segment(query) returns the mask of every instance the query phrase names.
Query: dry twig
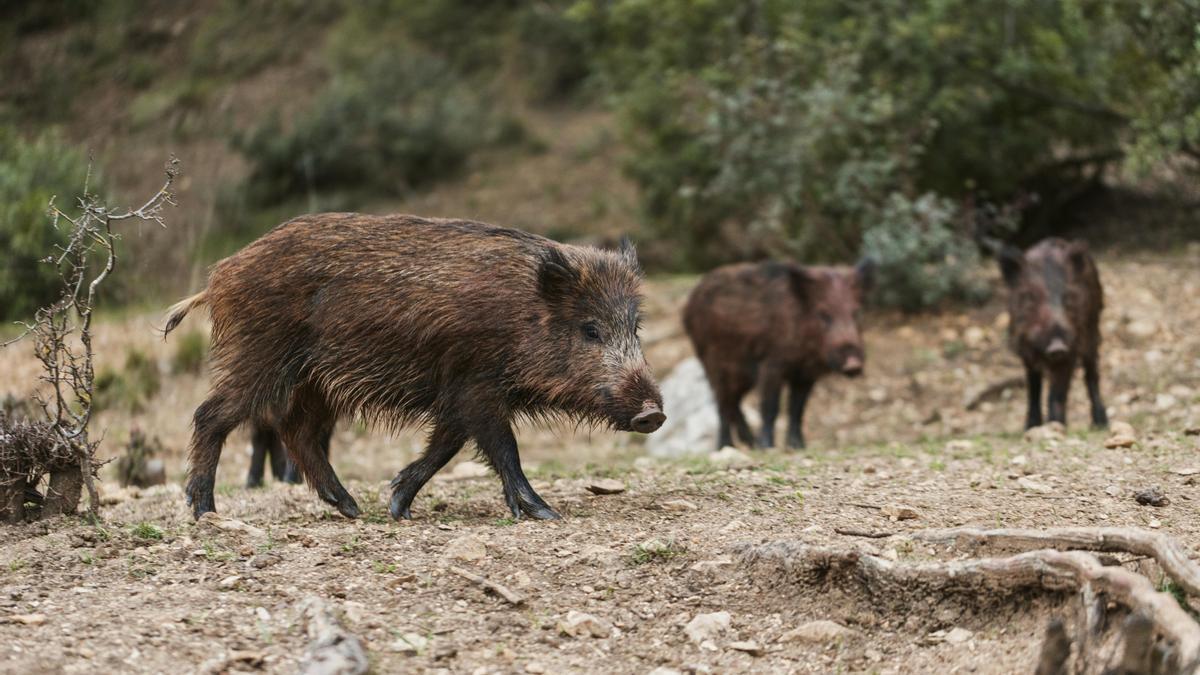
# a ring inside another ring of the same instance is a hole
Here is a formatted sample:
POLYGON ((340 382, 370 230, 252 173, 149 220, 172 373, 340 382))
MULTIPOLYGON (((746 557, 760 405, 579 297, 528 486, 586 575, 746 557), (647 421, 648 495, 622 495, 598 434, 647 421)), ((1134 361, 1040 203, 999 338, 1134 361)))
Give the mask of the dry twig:
POLYGON ((448 571, 479 585, 495 593, 514 606, 522 605, 525 601, 524 596, 498 583, 491 581, 484 577, 473 573, 464 569, 452 565, 447 567, 448 571))

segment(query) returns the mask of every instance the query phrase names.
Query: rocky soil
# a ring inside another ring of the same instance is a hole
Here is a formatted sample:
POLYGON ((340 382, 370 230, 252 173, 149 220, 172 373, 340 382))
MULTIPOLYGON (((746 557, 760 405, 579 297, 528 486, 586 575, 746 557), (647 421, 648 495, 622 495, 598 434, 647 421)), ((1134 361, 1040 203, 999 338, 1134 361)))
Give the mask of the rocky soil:
MULTIPOLYGON (((1048 618, 1066 610, 1064 596, 1026 593, 1002 597, 873 597, 865 591, 749 569, 737 558, 740 544, 785 540, 861 547, 903 561, 944 555, 887 535, 958 525, 1023 527, 1127 525, 1165 532, 1200 551, 1200 435, 1200 330, 1200 250, 1153 258, 1102 258, 1101 269, 1108 295, 1103 363, 1110 417, 1132 424, 1131 443, 1107 443, 1109 432, 1089 431, 1082 383, 1073 390, 1068 429, 1021 434, 1023 390, 1006 386, 968 411, 964 405, 984 389, 1020 373, 1004 346, 1001 304, 933 317, 873 316, 868 327, 868 372, 865 380, 821 382, 810 404, 806 431, 812 447, 803 453, 723 451, 704 445, 693 454, 669 459, 648 458, 642 439, 586 430, 525 430, 521 448, 535 486, 566 518, 558 523, 513 522, 505 511, 498 481, 465 455, 417 497, 412 522, 393 523, 385 513, 386 482, 419 450, 419 433, 385 436, 346 423, 333 443, 334 464, 367 512, 355 522, 340 518, 303 487, 240 488, 247 462, 244 434, 230 440, 219 475, 218 518, 192 524, 179 489, 190 411, 203 398, 206 376, 166 375, 162 391, 143 412, 107 411, 99 419, 114 454, 135 425, 162 439, 167 448, 168 485, 125 491, 105 472, 103 522, 68 518, 0 528, 0 672, 292 672, 310 646, 303 606, 310 596, 323 600, 362 642, 374 671, 525 672, 1009 672, 1030 670, 1048 618), (1168 498, 1164 506, 1142 505, 1133 495, 1154 486, 1168 498)), ((655 369, 662 375, 691 354, 675 318, 692 280, 653 282, 645 342, 655 369)), ((153 336, 154 316, 135 315, 107 321, 97 347, 118 368, 128 347, 138 347, 167 365, 175 347, 153 336)), ((19 346, 0 353, 0 393, 20 393, 36 372, 19 346)), ((1124 563, 1161 581, 1161 573, 1147 560, 1124 563)))

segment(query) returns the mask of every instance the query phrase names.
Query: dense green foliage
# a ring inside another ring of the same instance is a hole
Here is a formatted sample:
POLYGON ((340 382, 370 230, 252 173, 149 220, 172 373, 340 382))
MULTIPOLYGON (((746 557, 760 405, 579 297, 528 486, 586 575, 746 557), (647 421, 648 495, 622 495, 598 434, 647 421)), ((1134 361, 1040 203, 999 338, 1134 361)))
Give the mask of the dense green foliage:
POLYGON ((764 1, 618 0, 579 3, 571 13, 587 29, 597 69, 627 123, 633 154, 628 169, 642 188, 647 222, 656 234, 680 242, 678 265, 701 268, 733 259, 784 254, 807 260, 847 259, 862 242, 877 253, 887 248, 883 273, 892 279, 890 302, 915 308, 962 294, 970 280, 945 281, 945 276, 968 271, 962 257, 969 248, 969 223, 952 219, 956 201, 978 193, 1003 201, 1029 191, 1041 195, 1039 210, 1026 214, 1027 226, 1059 217, 1064 206, 1108 166, 1145 169, 1200 149, 1200 50, 1200 3, 1090 0, 978 2, 974 0, 764 1), (908 224, 922 210, 939 222, 918 234, 908 224))
MULTIPOLYGON (((62 286, 56 267, 43 260, 55 254, 55 247, 64 243, 64 232, 54 228, 48 215, 48 206, 52 197, 56 197, 56 205, 68 212, 83 189, 88 169, 88 160, 64 144, 56 134, 46 133, 29 140, 23 139, 12 127, 0 126, 0 249, 4 257, 4 264, 0 265, 0 320, 30 319, 37 308, 56 300, 62 286)), ((92 175, 92 191, 97 191, 98 179, 92 175)))

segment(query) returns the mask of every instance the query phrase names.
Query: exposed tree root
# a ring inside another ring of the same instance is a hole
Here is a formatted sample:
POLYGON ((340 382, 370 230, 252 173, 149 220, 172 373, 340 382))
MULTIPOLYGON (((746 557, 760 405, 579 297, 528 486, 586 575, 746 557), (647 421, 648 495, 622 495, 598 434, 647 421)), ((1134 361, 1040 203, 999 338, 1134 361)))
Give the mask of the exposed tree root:
POLYGON ((1022 529, 1002 529, 982 530, 971 528, 958 528, 922 531, 912 534, 911 538, 926 542, 983 545, 1012 550, 1030 550, 1050 548, 1061 550, 1080 550, 1115 553, 1123 552, 1154 558, 1165 573, 1190 595, 1200 597, 1200 567, 1190 559, 1188 551, 1178 542, 1163 534, 1130 528, 1115 528, 1052 528, 1044 530, 1022 529))
MULTIPOLYGON (((1091 662, 1076 666, 1077 672, 1091 672, 1099 662, 1110 672, 1192 673, 1200 663, 1200 626, 1183 610, 1172 596, 1157 591, 1147 578, 1119 566, 1106 567, 1093 555, 1079 551, 1033 550, 1007 557, 914 563, 894 562, 856 549, 812 546, 794 542, 780 542, 740 548, 739 555, 748 568, 765 568, 774 576, 798 577, 801 581, 831 577, 858 582, 875 598, 902 598, 918 591, 943 595, 947 593, 1008 594, 1022 590, 1081 593, 1086 607, 1092 594, 1102 595, 1149 622, 1150 631, 1143 630, 1140 620, 1126 623, 1122 635, 1125 653, 1121 665, 1110 665, 1112 656, 1081 645, 1077 659, 1091 662), (1143 669, 1122 670, 1126 661, 1143 669)), ((1043 659, 1050 667, 1062 651, 1059 643, 1043 649, 1043 659)), ((1079 639, 1088 637, 1090 625, 1095 619, 1083 620, 1079 639)))

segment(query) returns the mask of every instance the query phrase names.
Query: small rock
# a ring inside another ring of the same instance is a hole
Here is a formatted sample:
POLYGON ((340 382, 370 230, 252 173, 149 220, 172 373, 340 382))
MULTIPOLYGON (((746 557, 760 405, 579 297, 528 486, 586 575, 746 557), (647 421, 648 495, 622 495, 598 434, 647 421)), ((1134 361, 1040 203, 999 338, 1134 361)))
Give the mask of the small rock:
POLYGON ((487 551, 486 542, 474 535, 467 534, 457 537, 446 544, 444 554, 449 557, 468 562, 474 562, 487 557, 487 551))
POLYGON ((1020 488, 1024 490, 1045 494, 1051 492, 1051 487, 1031 479, 1028 477, 1021 477, 1017 479, 1017 483, 1020 488))
POLYGON ((1148 505, 1158 507, 1163 507, 1170 504, 1169 498, 1163 493, 1159 487, 1154 487, 1138 491, 1134 495, 1135 500, 1142 505, 1148 505))
POLYGON ((959 627, 956 627, 945 634, 945 642, 952 644, 961 644, 972 638, 973 632, 967 629, 959 627))
POLYGON ((1022 466, 1026 465, 1028 461, 1026 456, 1022 454, 1014 457, 1010 460, 1010 463, 1016 466, 1022 466))
POLYGON ((3 617, 0 622, 17 623, 25 625, 36 626, 43 625, 47 620, 45 614, 35 613, 28 614, 17 614, 3 617))
POLYGON ((969 452, 975 448, 975 444, 973 441, 966 439, 956 439, 947 442, 944 449, 948 453, 954 453, 969 452))
POLYGON ((735 518, 720 528, 720 532, 726 534, 744 529, 746 527, 746 523, 735 518))
POLYGON ((231 575, 221 580, 218 584, 218 588, 221 590, 231 590, 237 587, 242 578, 240 575, 231 575))
POLYGON ((808 622, 786 632, 779 637, 779 642, 800 642, 822 644, 838 641, 846 640, 855 636, 856 632, 833 621, 827 620, 817 620, 808 622))
POLYGON ((1172 409, 1178 405, 1178 399, 1173 395, 1169 393, 1157 393, 1155 400, 1155 407, 1161 411, 1172 409))
POLYGON ((263 569, 282 561, 281 556, 270 554, 261 554, 252 556, 248 561, 248 564, 255 569, 263 569))
POLYGON ((684 675, 681 671, 671 668, 663 666, 660 666, 649 672, 648 675, 684 675))
POLYGON ((1050 422, 1043 425, 1031 428, 1026 431, 1024 435, 1024 440, 1031 443, 1038 442, 1059 441, 1065 437, 1065 428, 1060 422, 1050 422))
POLYGON ((690 566, 691 571, 707 573, 715 572, 734 563, 732 559, 728 554, 711 560, 699 561, 690 566))
POLYGON ((589 635, 596 638, 607 638, 614 631, 611 623, 596 616, 571 609, 567 614, 565 618, 558 623, 558 628, 561 633, 574 637, 580 637, 589 635))
POLYGON ((1133 337, 1139 339, 1145 339, 1153 336, 1158 330, 1156 324, 1151 320, 1144 318, 1140 318, 1132 321, 1126 326, 1126 331, 1133 337))
POLYGON ((266 531, 239 520, 223 517, 214 512, 208 512, 201 516, 196 525, 203 529, 213 530, 243 534, 257 538, 265 538, 267 535, 266 531))
POLYGON ((919 517, 918 511, 910 507, 902 505, 889 505, 882 508, 880 512, 883 516, 887 517, 892 521, 900 521, 904 520, 915 519, 919 517))
POLYGON ((734 642, 730 642, 726 647, 730 649, 747 653, 753 656, 759 656, 763 654, 763 650, 756 642, 750 641, 736 641, 734 642))
POLYGON ((742 451, 730 446, 726 446, 708 456, 709 462, 718 467, 736 469, 752 467, 756 464, 755 460, 749 455, 742 451))
POLYGON ((727 631, 731 624, 731 614, 726 611, 713 612, 715 613, 697 614, 684 628, 684 632, 693 643, 698 644, 718 637, 727 631))
POLYGON ((535 661, 530 661, 524 665, 524 672, 534 674, 546 673, 546 667, 535 661))
POLYGON ((672 500, 664 502, 660 505, 664 511, 678 512, 693 511, 698 509, 697 505, 687 500, 680 499, 678 500, 672 500))
POLYGON ((1108 485, 1104 490, 1105 493, 1112 497, 1118 497, 1122 492, 1121 488, 1115 485, 1108 485))
POLYGON ((1161 527, 1161 521, 1152 518, 1148 523, 1149 527, 1153 529, 1157 529, 1161 527))
POLYGON ((978 326, 971 326, 966 329, 963 334, 963 341, 968 347, 975 348, 982 346, 986 339, 986 334, 984 330, 978 326))
POLYGON ((620 494, 626 490, 625 484, 620 481, 613 479, 603 479, 590 482, 586 487, 586 490, 597 495, 605 495, 620 494))
POLYGON ((414 655, 424 652, 428 645, 429 641, 427 638, 417 633, 410 633, 401 634, 400 638, 387 645, 388 650, 392 652, 414 655))
POLYGON ((1133 447, 1137 442, 1136 432, 1129 423, 1117 421, 1110 424, 1110 434, 1103 445, 1110 449, 1133 447))
POLYGON ((1184 467, 1182 468, 1177 468, 1172 470, 1172 473, 1182 476, 1190 476, 1200 474, 1200 468, 1190 467, 1184 467))

